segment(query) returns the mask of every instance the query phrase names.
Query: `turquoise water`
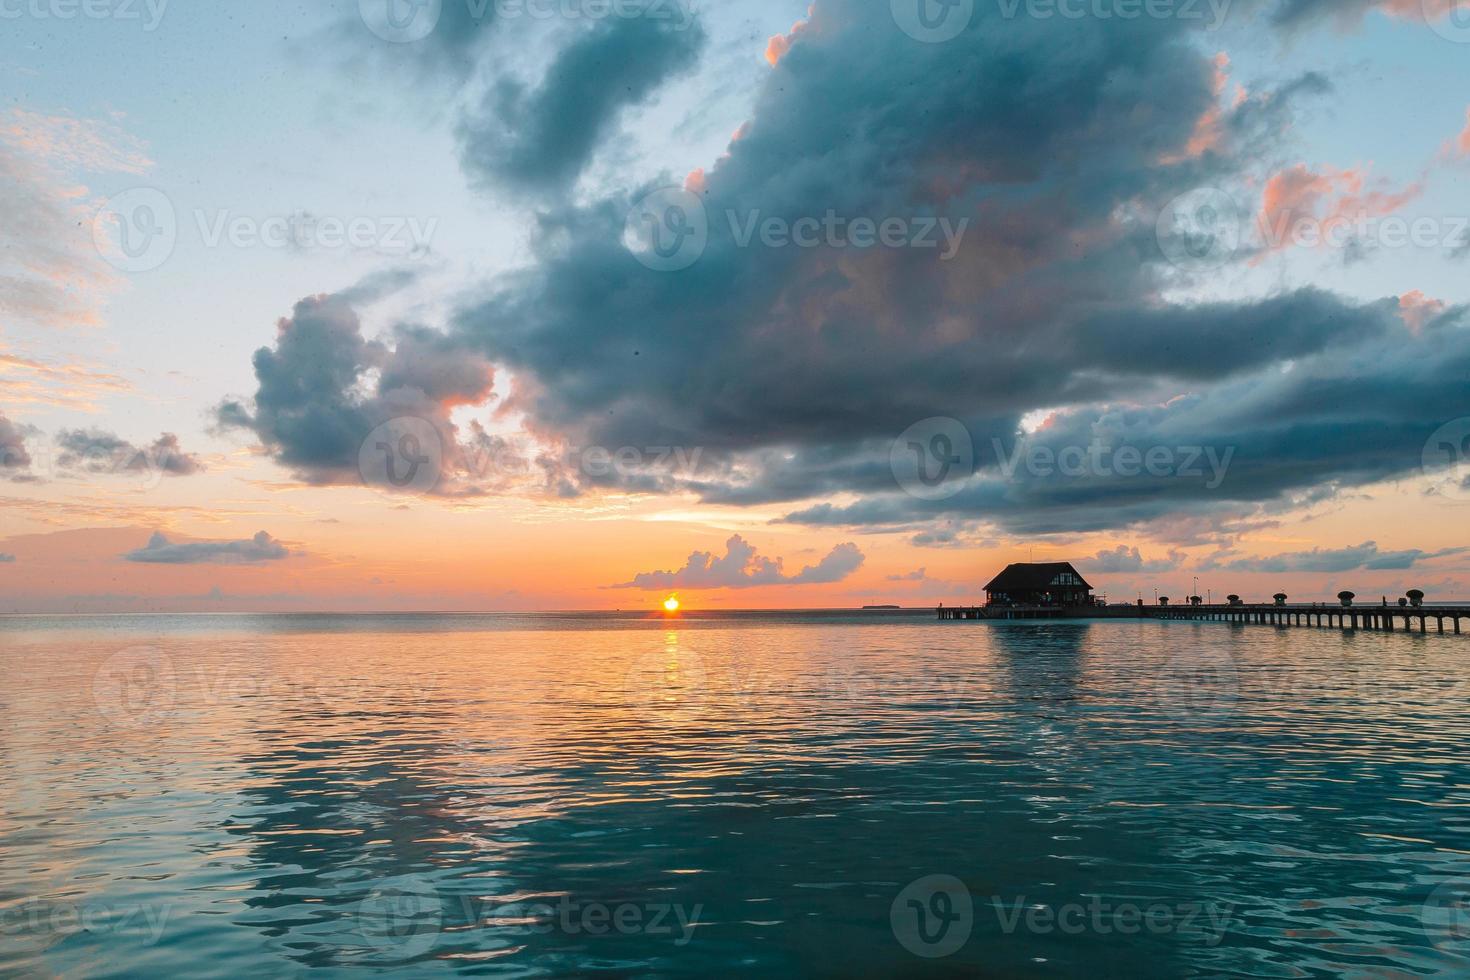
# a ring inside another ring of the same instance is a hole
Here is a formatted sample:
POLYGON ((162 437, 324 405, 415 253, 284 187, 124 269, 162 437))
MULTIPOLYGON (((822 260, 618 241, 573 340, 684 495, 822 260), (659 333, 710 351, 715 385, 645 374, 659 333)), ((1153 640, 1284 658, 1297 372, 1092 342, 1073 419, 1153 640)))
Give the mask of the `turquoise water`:
POLYGON ((1171 622, 935 623, 931 614, 762 614, 661 620, 630 616, 0 618, 0 974, 281 976, 389 971, 405 975, 1112 976, 1250 975, 1260 977, 1454 975, 1470 971, 1470 638, 1171 622))

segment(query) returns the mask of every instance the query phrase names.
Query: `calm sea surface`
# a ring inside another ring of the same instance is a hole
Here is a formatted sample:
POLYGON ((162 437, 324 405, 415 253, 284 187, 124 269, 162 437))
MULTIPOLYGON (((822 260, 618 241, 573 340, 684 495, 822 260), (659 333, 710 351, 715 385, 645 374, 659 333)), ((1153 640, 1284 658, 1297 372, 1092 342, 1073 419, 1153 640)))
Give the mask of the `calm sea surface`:
POLYGON ((1098 976, 1380 977, 1470 974, 1470 637, 1343 632, 1186 622, 936 623, 930 613, 734 615, 670 620, 588 615, 0 618, 0 975, 268 977, 395 970, 405 975, 1098 976))

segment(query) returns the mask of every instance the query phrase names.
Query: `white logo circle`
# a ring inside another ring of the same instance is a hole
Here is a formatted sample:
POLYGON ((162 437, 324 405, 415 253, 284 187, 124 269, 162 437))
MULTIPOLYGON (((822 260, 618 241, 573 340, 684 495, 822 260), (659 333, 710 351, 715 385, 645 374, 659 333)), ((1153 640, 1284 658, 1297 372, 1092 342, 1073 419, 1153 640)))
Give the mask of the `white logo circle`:
POLYGON ((970 432, 960 421, 947 417, 933 417, 914 424, 895 440, 890 449, 890 466, 898 485, 908 494, 920 499, 935 501, 949 498, 960 492, 974 472, 974 448, 970 432))
POLYGON ((905 949, 917 956, 931 959, 949 956, 960 950, 969 939, 974 921, 972 895, 960 879, 950 875, 930 875, 910 883, 895 897, 890 910, 890 924, 895 937, 905 949))
POLYGON ((162 722, 172 713, 177 699, 177 678, 171 658, 158 649, 149 647, 133 647, 114 654, 101 665, 93 676, 93 697, 98 710, 109 723, 122 728, 142 728, 162 722))
POLYGON ((942 43, 956 38, 970 25, 974 12, 974 0, 890 0, 891 14, 896 24, 907 34, 916 40, 927 43, 942 43))
POLYGON ((1425 444, 1422 457, 1422 463, 1425 474, 1435 478, 1437 490, 1446 496, 1459 499, 1470 499, 1470 417, 1464 417, 1450 421, 1440 427, 1425 444))
POLYGON ((150 271, 159 267, 171 256, 176 245, 178 232, 176 212, 171 200, 160 191, 153 188, 140 187, 127 190, 111 197, 101 207, 93 219, 93 240, 98 251, 107 262, 122 271, 133 273, 150 271))
POLYGON ((409 875, 383 881, 359 904, 357 915, 357 931, 371 948, 394 951, 400 957, 406 959, 425 954, 436 944, 443 926, 443 907, 441 897, 431 883, 420 876, 409 875))
POLYGON ((392 43, 412 43, 423 39, 433 32, 441 16, 443 0, 359 0, 359 10, 361 18, 369 30, 382 40, 392 43))
POLYGON ((653 190, 641 197, 630 210, 626 218, 623 239, 624 244, 641 264, 654 271, 679 271, 692 265, 704 254, 709 235, 707 211, 700 196, 678 186, 671 185, 653 190))
POLYGON ((1217 268, 1229 260, 1240 246, 1242 237, 1242 211, 1231 196, 1219 188, 1203 187, 1188 192, 1172 200, 1160 213, 1156 227, 1156 235, 1162 254, 1176 267, 1195 270, 1207 270, 1217 268))
POLYGON ((1422 6, 1426 22, 1435 33, 1452 42, 1462 44, 1470 43, 1470 0, 1422 0, 1422 6))
POLYGON ((1470 877, 1449 879, 1434 889, 1421 907, 1421 924, 1430 941, 1439 949, 1460 957, 1470 955, 1470 877))
POLYGON ((1227 716, 1232 713, 1240 691, 1239 676, 1234 658, 1226 652, 1202 648, 1185 650, 1171 656, 1157 682, 1157 695, 1165 712, 1179 721, 1198 722, 1227 716))
POLYGON ((376 427, 361 444, 358 461, 360 475, 366 485, 399 492, 427 492, 433 490, 440 481, 443 462, 443 444, 438 428, 426 419, 408 416, 392 419, 376 427))

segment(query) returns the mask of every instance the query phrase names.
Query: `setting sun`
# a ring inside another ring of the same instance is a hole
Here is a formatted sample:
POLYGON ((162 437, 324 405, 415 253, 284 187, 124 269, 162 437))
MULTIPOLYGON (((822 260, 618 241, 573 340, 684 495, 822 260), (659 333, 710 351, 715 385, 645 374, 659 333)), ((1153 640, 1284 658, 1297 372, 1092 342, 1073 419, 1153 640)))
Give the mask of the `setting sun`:
POLYGON ((680 607, 680 602, 677 596, 671 595, 663 601, 663 607, 667 612, 672 613, 677 612, 680 607))

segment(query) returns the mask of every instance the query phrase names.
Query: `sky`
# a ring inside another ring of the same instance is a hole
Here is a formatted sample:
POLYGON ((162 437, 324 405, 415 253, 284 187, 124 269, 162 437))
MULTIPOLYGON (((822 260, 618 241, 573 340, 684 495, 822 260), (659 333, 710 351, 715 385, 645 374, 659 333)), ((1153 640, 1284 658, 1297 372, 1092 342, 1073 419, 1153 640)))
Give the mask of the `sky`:
POLYGON ((676 0, 376 0, 186 4, 164 0, 0 0, 0 613, 652 609, 674 592, 691 608, 786 608, 979 602, 989 578, 1011 561, 1072 561, 1111 602, 1170 595, 1394 598, 1415 587, 1437 600, 1470 599, 1470 10, 1453 0, 759 0, 718 5, 676 0))

